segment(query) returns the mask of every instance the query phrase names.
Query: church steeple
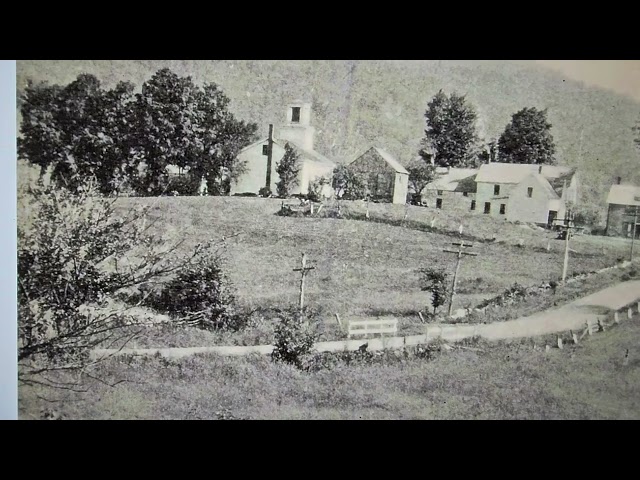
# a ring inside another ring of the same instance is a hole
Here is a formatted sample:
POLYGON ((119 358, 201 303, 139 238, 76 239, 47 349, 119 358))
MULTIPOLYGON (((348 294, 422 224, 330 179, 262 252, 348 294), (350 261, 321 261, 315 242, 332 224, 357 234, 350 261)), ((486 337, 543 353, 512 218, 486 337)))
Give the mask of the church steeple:
POLYGON ((307 103, 298 101, 287 105, 285 125, 280 128, 279 137, 283 140, 289 140, 299 145, 306 150, 313 150, 313 139, 315 131, 314 127, 310 126, 311 108, 311 103, 307 103))

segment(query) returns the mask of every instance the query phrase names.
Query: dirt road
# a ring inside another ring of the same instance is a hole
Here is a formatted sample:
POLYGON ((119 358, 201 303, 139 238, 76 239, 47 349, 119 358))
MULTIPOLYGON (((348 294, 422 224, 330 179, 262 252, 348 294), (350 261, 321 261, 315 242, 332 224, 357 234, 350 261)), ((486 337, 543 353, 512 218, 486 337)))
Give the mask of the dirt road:
MULTIPOLYGON (((456 341, 478 335, 490 340, 530 337, 563 332, 570 330, 581 331, 587 322, 594 324, 599 320, 612 317, 614 312, 633 304, 633 314, 637 317, 640 298, 640 281, 627 281, 579 299, 559 308, 549 310, 526 317, 500 323, 473 325, 437 325, 431 324, 427 327, 428 333, 404 337, 379 338, 366 340, 369 350, 381 350, 387 348, 403 348, 404 346, 422 344, 438 337, 448 341, 456 341)), ((215 353, 221 355, 246 355, 254 353, 269 354, 273 349, 273 345, 258 345, 254 346, 220 346, 181 348, 139 349, 122 349, 121 351, 97 349, 91 353, 94 358, 110 355, 134 354, 143 355, 153 355, 158 353, 166 357, 178 358, 200 353, 215 353)), ((316 343, 317 351, 331 351, 356 350, 365 340, 342 340, 316 343)))
MULTIPOLYGON (((535 336, 570 330, 578 330, 584 327, 587 321, 595 323, 599 319, 613 315, 614 311, 619 310, 640 300, 640 281, 635 280, 621 283, 574 301, 559 308, 545 311, 526 317, 505 322, 483 325, 479 329, 477 333, 488 339, 500 339, 535 336)), ((634 312, 638 311, 636 306, 634 312)))

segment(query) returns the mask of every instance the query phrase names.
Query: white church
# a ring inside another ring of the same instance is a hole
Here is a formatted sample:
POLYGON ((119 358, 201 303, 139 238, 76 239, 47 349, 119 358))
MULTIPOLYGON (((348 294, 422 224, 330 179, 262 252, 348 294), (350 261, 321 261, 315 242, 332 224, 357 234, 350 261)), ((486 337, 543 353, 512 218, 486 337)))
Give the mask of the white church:
MULTIPOLYGON (((300 169, 298 183, 292 190, 292 194, 308 193, 309 183, 315 179, 321 177, 331 178, 335 163, 314 150, 314 137, 315 129, 310 125, 311 109, 311 103, 296 102, 287 106, 285 124, 276 130, 273 135, 273 140, 270 183, 270 189, 274 194, 279 177, 276 171, 276 166, 284 156, 286 143, 290 144, 299 155, 300 169)), ((231 184, 230 194, 254 193, 258 194, 259 190, 266 186, 269 138, 263 138, 240 151, 237 158, 245 164, 245 172, 237 180, 231 184)), ((326 196, 331 196, 331 188, 328 184, 322 193, 326 196)))

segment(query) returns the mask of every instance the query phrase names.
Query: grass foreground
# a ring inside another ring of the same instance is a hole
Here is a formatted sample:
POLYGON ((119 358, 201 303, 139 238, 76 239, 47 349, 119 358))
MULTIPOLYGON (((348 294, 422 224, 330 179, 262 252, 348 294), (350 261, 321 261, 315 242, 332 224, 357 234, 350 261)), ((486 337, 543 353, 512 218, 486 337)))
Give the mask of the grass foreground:
POLYGON ((303 372, 289 366, 272 362, 268 356, 228 357, 200 355, 178 360, 150 357, 114 358, 100 365, 95 374, 101 379, 88 382, 88 393, 79 393, 36 386, 23 386, 19 392, 20 417, 24 419, 40 418, 43 409, 53 407, 66 419, 640 419, 640 316, 584 339, 581 343, 546 352, 544 347, 551 339, 540 338, 498 343, 480 342, 436 350, 429 358, 406 357, 396 353, 371 362, 335 362, 331 367, 312 372, 303 372), (631 353, 626 366, 623 361, 626 349, 631 353))

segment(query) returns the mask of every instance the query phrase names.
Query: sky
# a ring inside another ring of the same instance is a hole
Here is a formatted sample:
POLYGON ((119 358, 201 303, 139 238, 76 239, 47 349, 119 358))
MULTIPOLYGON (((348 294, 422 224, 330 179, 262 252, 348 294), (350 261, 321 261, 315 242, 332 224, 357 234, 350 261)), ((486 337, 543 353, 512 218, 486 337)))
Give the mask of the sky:
POLYGON ((640 101, 640 60, 531 60, 527 62, 554 70, 565 75, 570 79, 581 81, 588 85, 605 88, 612 90, 618 93, 630 96, 636 100, 640 101))

